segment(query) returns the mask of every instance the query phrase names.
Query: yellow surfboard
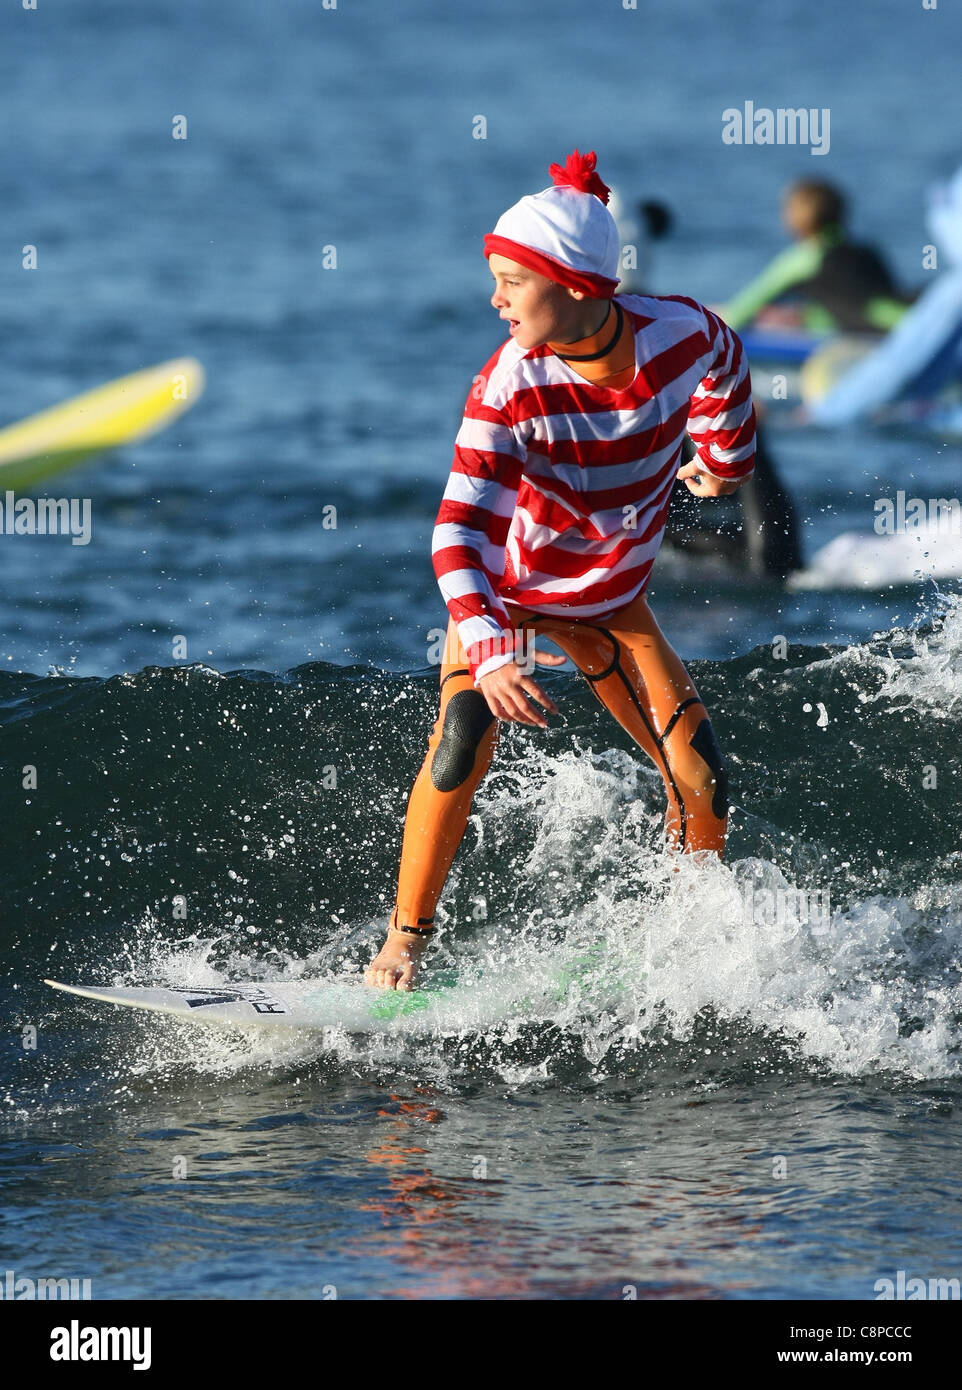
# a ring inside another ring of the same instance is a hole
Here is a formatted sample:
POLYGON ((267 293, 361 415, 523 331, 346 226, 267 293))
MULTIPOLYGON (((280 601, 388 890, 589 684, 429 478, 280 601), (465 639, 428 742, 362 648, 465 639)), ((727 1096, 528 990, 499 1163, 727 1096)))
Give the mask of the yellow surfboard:
POLYGON ((202 365, 194 358, 184 357, 134 372, 0 430, 0 490, 31 490, 38 482, 97 453, 140 440, 169 425, 200 398, 205 383, 202 365))

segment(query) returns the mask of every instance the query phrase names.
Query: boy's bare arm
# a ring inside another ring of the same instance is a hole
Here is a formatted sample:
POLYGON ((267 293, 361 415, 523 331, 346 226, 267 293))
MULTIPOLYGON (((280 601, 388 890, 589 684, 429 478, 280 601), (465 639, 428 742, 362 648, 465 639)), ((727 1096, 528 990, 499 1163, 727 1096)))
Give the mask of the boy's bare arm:
MULTIPOLYGON (((542 728, 548 728, 546 719, 530 701, 535 701, 550 712, 557 713, 557 706, 524 668, 517 661, 511 661, 479 679, 478 685, 491 711, 497 718, 510 722, 519 722, 542 728)), ((534 655, 537 663, 547 665, 562 665, 566 658, 562 655, 538 652, 534 655)))

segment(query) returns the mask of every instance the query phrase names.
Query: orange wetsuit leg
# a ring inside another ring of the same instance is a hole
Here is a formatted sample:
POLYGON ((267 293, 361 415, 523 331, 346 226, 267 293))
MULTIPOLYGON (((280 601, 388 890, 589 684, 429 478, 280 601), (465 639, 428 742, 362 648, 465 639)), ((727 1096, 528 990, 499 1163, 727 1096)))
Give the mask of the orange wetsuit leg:
POLYGON ((665 833, 673 848, 687 852, 706 849, 722 853, 727 831, 727 779, 708 714, 685 667, 660 630, 643 594, 605 620, 567 622, 554 618, 533 618, 532 630, 561 647, 586 678, 599 699, 654 762, 663 778, 668 798, 665 833))
MULTIPOLYGON (((643 595, 602 623, 561 620, 514 609, 512 616, 526 631, 526 641, 548 638, 567 654, 589 682, 596 695, 657 766, 667 791, 666 833, 672 846, 683 851, 723 850, 727 828, 727 783, 718 747, 705 708, 685 667, 661 632, 643 595)), ((499 728, 480 692, 475 690, 454 624, 450 622, 441 677, 441 704, 426 758, 410 795, 405 823, 396 904, 391 920, 394 925, 429 925, 465 828, 475 791, 492 761, 499 728)))
POLYGON ((441 693, 440 711, 429 742, 427 756, 410 794, 406 816, 396 903, 391 923, 397 926, 429 925, 466 825, 474 793, 493 759, 499 728, 481 692, 475 688, 469 670, 467 657, 458 639, 456 625, 449 620, 445 651, 440 673, 441 693))

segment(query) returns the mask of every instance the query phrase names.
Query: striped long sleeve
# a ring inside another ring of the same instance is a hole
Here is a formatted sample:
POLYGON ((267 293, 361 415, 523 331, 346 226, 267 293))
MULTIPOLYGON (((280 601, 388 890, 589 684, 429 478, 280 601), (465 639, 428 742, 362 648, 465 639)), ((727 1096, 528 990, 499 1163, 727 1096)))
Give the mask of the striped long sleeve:
POLYGON ((440 589, 458 630, 476 681, 513 658, 512 606, 579 620, 608 615, 644 591, 662 538, 685 435, 689 431, 706 470, 722 478, 745 478, 753 471, 755 423, 748 366, 738 338, 718 317, 688 298, 618 296, 634 335, 635 373, 630 385, 616 389, 588 382, 545 345, 527 351, 511 339, 492 356, 469 395, 433 537, 433 561, 440 589))
POLYGON ((754 470, 755 444, 755 418, 747 359, 737 334, 712 312, 703 310, 709 329, 711 347, 714 357, 711 367, 693 394, 688 429, 701 461, 712 474, 725 479, 746 479, 754 470))
POLYGON ((498 593, 504 576, 506 540, 515 509, 526 449, 503 412, 485 401, 490 392, 489 370, 496 366, 496 357, 487 366, 470 393, 455 444, 454 460, 436 521, 432 545, 434 570, 447 605, 458 626, 460 639, 467 652, 475 680, 511 660, 514 648, 512 625, 498 593))

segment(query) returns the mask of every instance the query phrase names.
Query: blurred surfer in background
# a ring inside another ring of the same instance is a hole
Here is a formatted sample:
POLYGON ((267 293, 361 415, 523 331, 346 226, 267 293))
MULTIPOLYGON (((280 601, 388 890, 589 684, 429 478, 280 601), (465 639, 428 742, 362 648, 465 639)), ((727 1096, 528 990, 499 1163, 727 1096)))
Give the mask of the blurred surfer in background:
POLYGON ((798 306, 768 315, 768 320, 805 329, 808 333, 885 333, 903 316, 912 297, 901 292, 880 253, 872 246, 852 242, 846 230, 846 204, 843 194, 832 184, 818 180, 800 179, 787 187, 782 202, 782 222, 796 243, 777 256, 757 278, 717 311, 738 331, 757 319, 768 306, 790 297, 798 306))
POLYGON ((718 317, 690 298, 617 295, 621 263, 620 236, 592 155, 573 153, 564 166, 551 165, 552 187, 522 199, 504 213, 483 245, 495 283, 491 303, 510 333, 476 378, 468 399, 433 537, 433 566, 450 615, 441 673, 440 711, 406 813, 396 898, 386 941, 364 977, 374 987, 410 990, 431 934, 437 903, 466 826, 474 793, 493 759, 500 720, 542 729, 557 706, 532 676, 536 666, 573 661, 598 699, 655 763, 667 789, 666 839, 675 852, 723 852, 728 824, 727 776, 708 713, 682 662, 660 630, 645 596, 676 478, 701 497, 735 492, 754 470, 755 420, 747 363, 739 340, 718 317), (697 462, 681 459, 686 430, 696 444, 697 462), (561 649, 563 656, 542 651, 543 639, 561 649))
POLYGON ((809 402, 808 417, 813 423, 828 426, 850 425, 870 418, 874 413, 905 399, 917 407, 932 401, 947 388, 956 389, 962 381, 962 167, 947 182, 935 184, 928 192, 926 221, 933 255, 930 265, 938 273, 896 325, 894 329, 820 398, 809 402))

